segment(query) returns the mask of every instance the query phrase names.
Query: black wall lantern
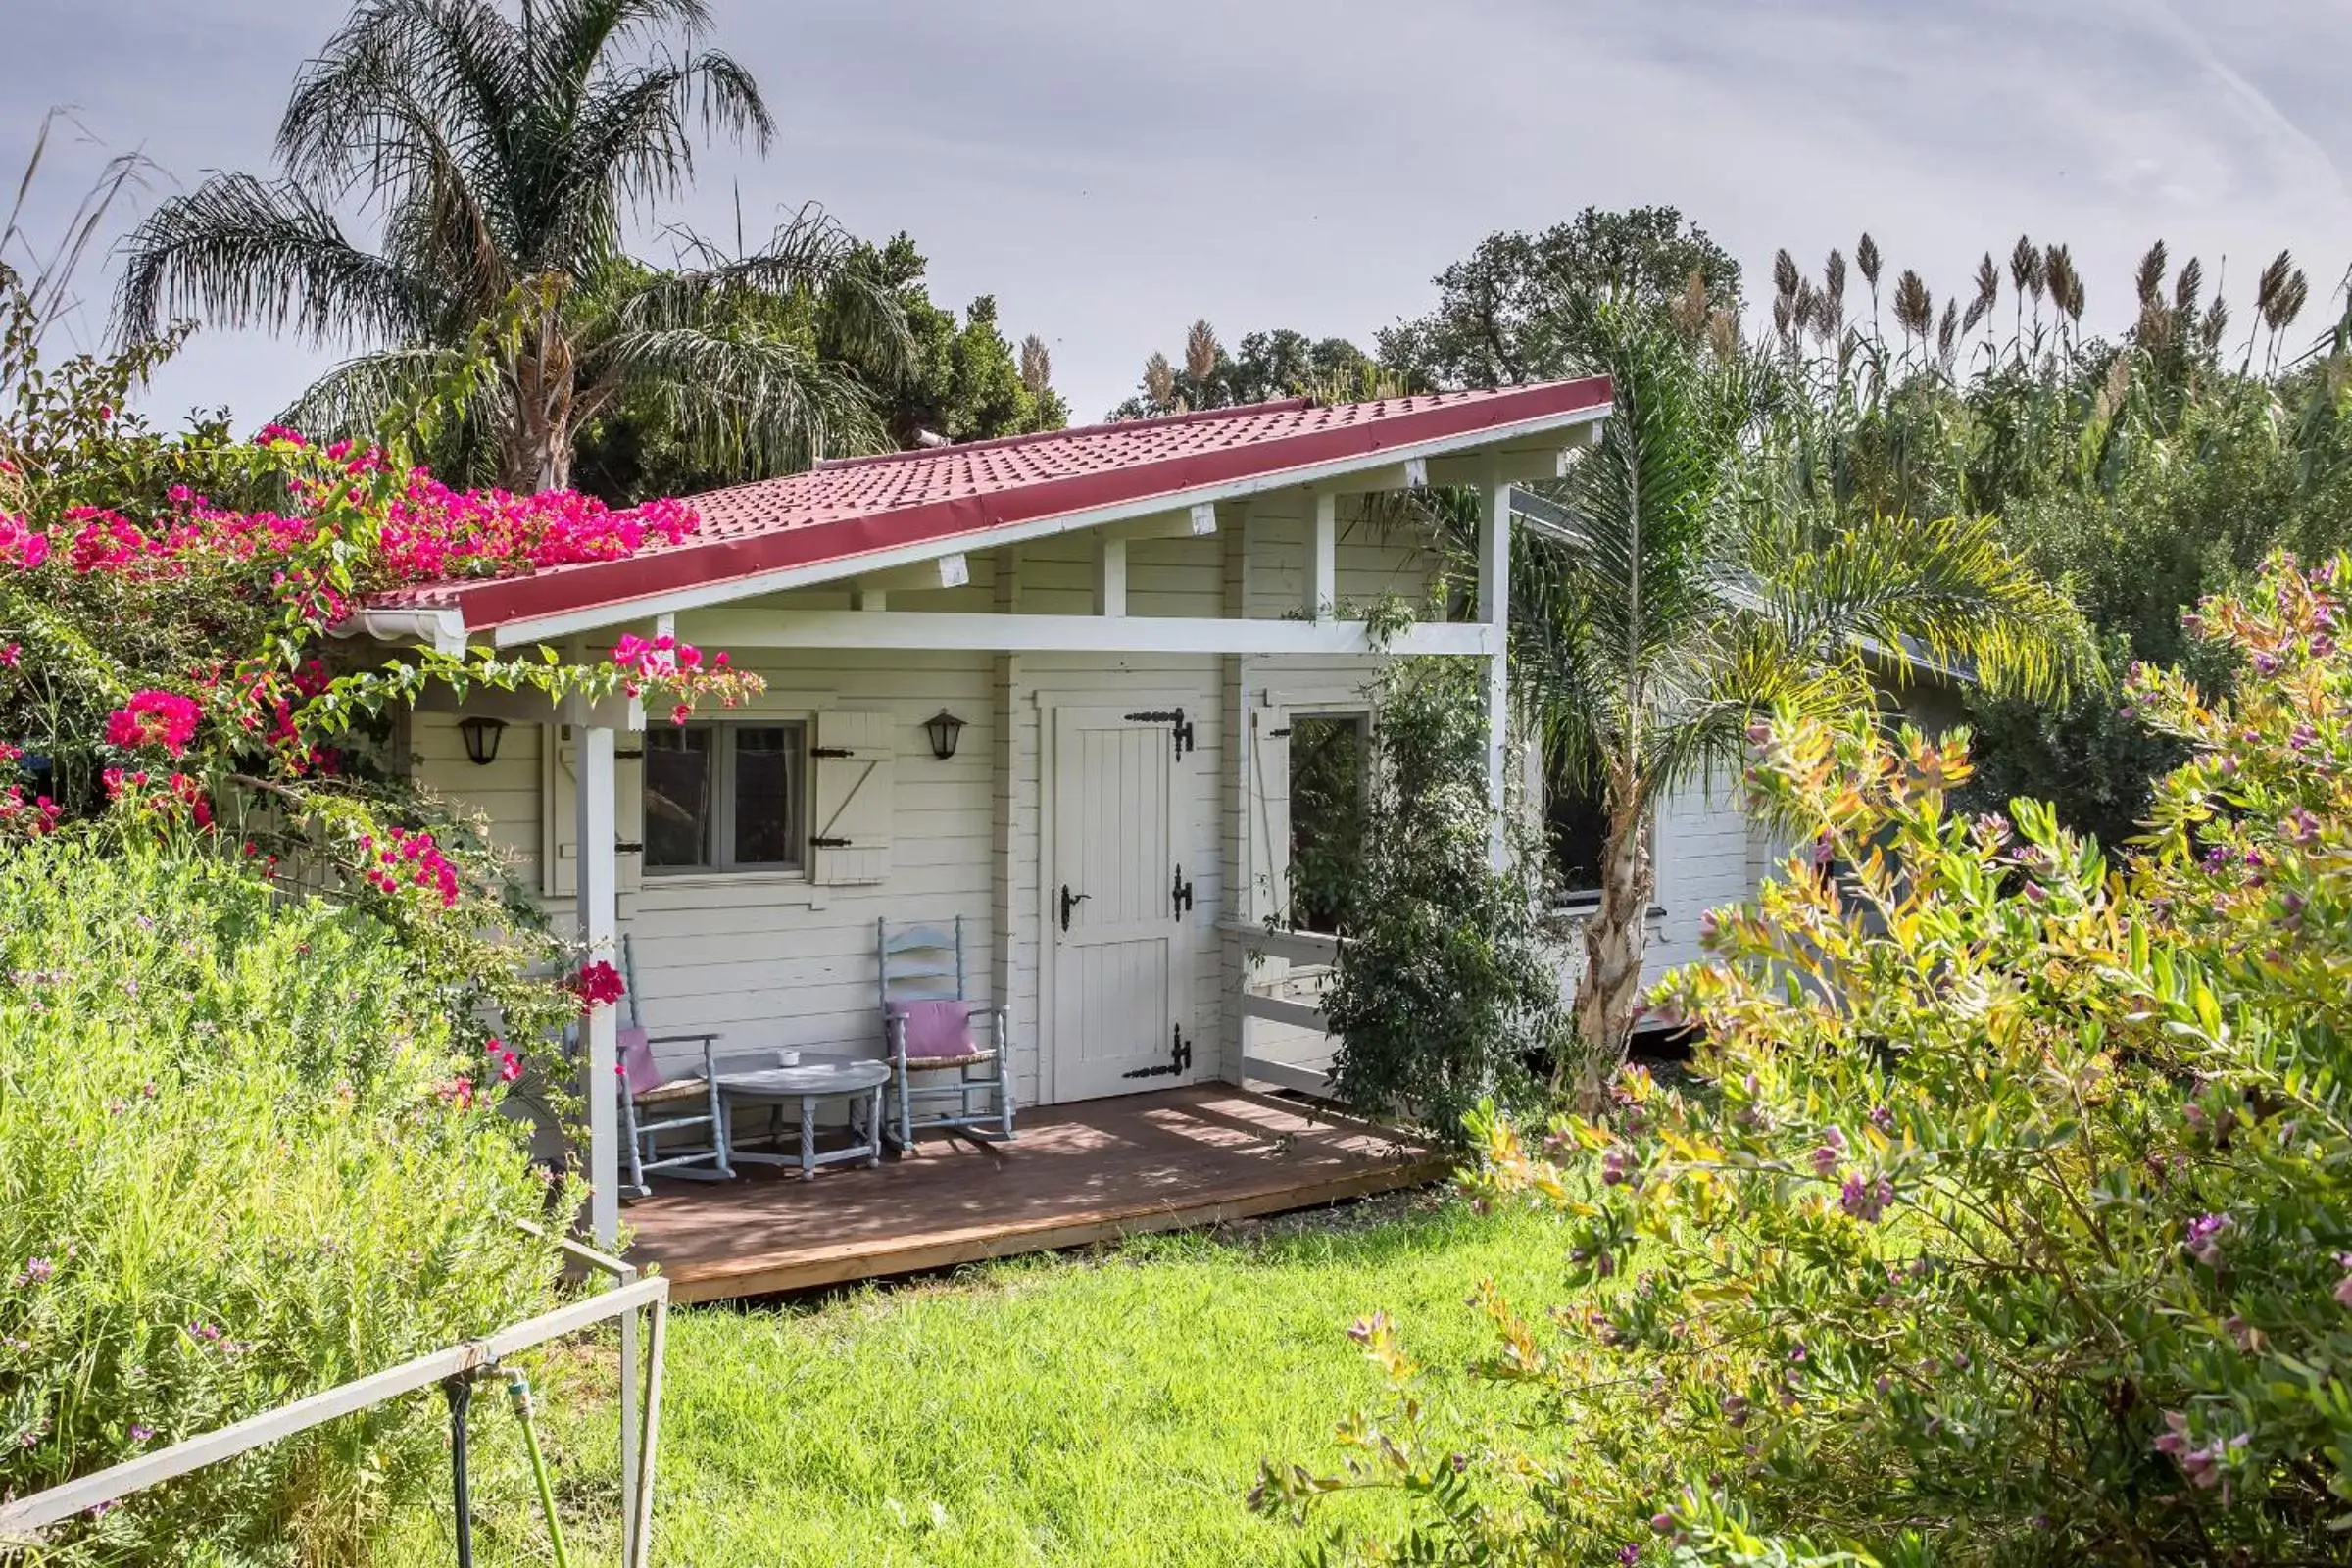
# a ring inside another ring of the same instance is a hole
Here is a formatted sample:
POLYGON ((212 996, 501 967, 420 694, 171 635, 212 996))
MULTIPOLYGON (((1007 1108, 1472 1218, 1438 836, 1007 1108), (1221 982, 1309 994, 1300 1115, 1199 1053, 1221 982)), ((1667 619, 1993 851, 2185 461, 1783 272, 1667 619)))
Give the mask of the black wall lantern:
POLYGON ((950 760, 956 755, 960 732, 966 726, 964 721, 944 709, 923 726, 930 740, 935 758, 942 760, 950 760))
POLYGON ((496 760, 506 722, 498 718, 480 715, 469 715, 460 720, 459 726, 467 757, 476 765, 488 765, 496 760))

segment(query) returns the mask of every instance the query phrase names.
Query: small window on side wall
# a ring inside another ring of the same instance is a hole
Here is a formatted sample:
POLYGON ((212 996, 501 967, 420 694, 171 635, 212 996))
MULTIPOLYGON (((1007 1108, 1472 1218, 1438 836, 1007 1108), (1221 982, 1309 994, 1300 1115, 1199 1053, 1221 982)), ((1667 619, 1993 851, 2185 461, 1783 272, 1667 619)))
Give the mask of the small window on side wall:
POLYGON ((1545 799, 1545 829, 1554 870, 1561 892, 1572 900, 1600 891, 1608 826, 1607 805, 1597 782, 1582 784, 1555 768, 1547 783, 1545 799))
POLYGON ((649 728, 645 738, 645 865, 650 873, 707 870, 796 870, 804 867, 803 789, 804 726, 799 723, 692 723, 649 728))

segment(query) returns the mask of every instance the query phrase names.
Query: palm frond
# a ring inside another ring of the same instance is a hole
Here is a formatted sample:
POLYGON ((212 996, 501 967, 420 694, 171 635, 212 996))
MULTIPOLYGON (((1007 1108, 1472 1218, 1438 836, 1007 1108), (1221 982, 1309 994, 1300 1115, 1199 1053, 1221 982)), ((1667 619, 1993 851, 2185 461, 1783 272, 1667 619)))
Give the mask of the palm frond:
POLYGON ((690 324, 617 332, 599 344, 595 379, 583 401, 582 417, 593 414, 597 397, 642 397, 657 408, 662 425, 676 431, 699 463, 713 469, 763 475, 797 470, 821 458, 883 450, 888 436, 863 382, 798 341, 773 335, 690 324))
POLYGON ((126 243, 128 258, 115 304, 118 326, 127 337, 151 337, 169 318, 199 314, 230 326, 294 331, 318 342, 350 342, 368 337, 424 336, 444 304, 434 288, 385 258, 359 249, 344 235, 334 214, 293 185, 270 185, 245 173, 213 176, 192 192, 162 204, 139 224, 126 243))

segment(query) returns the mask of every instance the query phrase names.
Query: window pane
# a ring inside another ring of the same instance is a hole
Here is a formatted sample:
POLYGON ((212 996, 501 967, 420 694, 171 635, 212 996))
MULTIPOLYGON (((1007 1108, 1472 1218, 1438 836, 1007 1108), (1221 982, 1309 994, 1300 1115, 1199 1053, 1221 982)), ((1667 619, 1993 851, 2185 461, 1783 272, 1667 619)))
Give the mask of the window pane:
POLYGON ((799 752, 797 726, 741 726, 732 731, 735 751, 733 862, 737 864, 787 864, 797 860, 797 808, 795 782, 799 752))
POLYGON ((701 867, 710 865, 711 757, 715 735, 709 725, 652 728, 646 732, 644 780, 645 864, 649 867, 701 867))
POLYGON ((1596 891, 1601 887, 1601 868, 1608 826, 1606 806, 1597 783, 1584 787, 1556 769, 1547 791, 1545 816, 1553 862, 1563 892, 1574 893, 1596 891))
POLYGON ((1367 759, 1365 722, 1360 715, 1294 718, 1290 735, 1291 894, 1293 924, 1300 930, 1340 934, 1348 926, 1360 857, 1367 759))

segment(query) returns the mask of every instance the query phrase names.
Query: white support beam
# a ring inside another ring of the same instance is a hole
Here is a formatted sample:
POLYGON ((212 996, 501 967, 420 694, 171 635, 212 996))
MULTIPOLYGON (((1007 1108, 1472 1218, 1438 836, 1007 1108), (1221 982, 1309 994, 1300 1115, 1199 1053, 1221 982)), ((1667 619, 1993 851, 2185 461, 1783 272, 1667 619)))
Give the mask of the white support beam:
POLYGON ((1507 482, 1523 483, 1552 480, 1563 476, 1583 449, 1582 444, 1564 440, 1537 449, 1468 457, 1432 460, 1429 466, 1431 482, 1446 485, 1483 485, 1495 476, 1507 482))
POLYGON ((891 570, 861 574, 855 581, 855 592, 881 595, 894 591, 918 591, 956 588, 967 585, 971 579, 969 560, 964 553, 955 553, 891 570))
POLYGON ((1433 467, 1430 459, 1423 457, 1412 457, 1399 461, 1362 469, 1320 484, 1317 489, 1328 489, 1332 495, 1345 495, 1416 490, 1424 488, 1432 482, 1433 467))
POLYGON ((852 594, 852 609, 859 613, 875 613, 888 612, 888 594, 886 590, 866 586, 861 583, 852 594))
POLYGON ((1506 779, 1508 756, 1508 677, 1507 643, 1511 543, 1510 480, 1498 463, 1483 482, 1478 556, 1478 618, 1491 637, 1485 683, 1488 791, 1491 810, 1489 846, 1491 863, 1499 871, 1506 863, 1508 851, 1506 779))
MULTIPOLYGON (((978 652, 1082 652, 1257 655, 1368 653, 1382 651, 1364 621, 1147 616, 1101 617, 1096 615, 760 610, 695 612, 681 617, 691 642, 733 649, 949 650, 978 652)), ((1428 622, 1406 627, 1389 641, 1387 651, 1401 655, 1485 655, 1500 644, 1486 624, 1428 622)))
MULTIPOLYGON (((618 963, 616 855, 615 731, 607 724, 581 723, 576 758, 576 916, 584 962, 618 963)), ((616 1085, 617 1009, 610 1004, 589 1009, 580 1022, 585 1069, 590 1138, 591 1232, 596 1246, 611 1250, 618 1239, 619 1159, 616 1085)))
POLYGON ((1095 583, 1095 614, 1103 617, 1125 617, 1127 613, 1128 563, 1128 540, 1105 535, 1098 539, 1095 583))
POLYGON ((1213 503, 1202 502, 1185 511, 1155 514, 1137 520, 1109 525, 1102 531, 1107 537, 1130 541, 1140 541, 1211 537, 1218 533, 1217 508, 1213 503))
POLYGON ((1307 537, 1302 606, 1310 622, 1331 619, 1337 609, 1337 495, 1327 490, 1316 490, 1312 496, 1312 509, 1307 537))

